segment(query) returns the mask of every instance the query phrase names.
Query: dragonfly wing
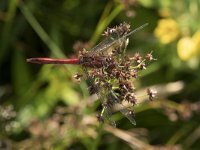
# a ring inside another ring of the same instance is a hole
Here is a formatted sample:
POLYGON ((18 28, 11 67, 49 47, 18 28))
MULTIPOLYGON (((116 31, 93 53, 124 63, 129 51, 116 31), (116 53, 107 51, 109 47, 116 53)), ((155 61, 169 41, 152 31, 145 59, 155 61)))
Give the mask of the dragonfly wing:
POLYGON ((101 103, 105 110, 105 117, 109 120, 110 124, 114 127, 116 127, 116 123, 115 122, 112 118, 112 112, 110 108, 108 108, 110 107, 105 104, 104 106, 105 97, 104 97, 106 94, 98 92, 98 88, 97 90, 95 90, 99 100, 100 100, 101 103))
POLYGON ((121 102, 121 100, 119 100, 119 99, 115 94, 113 90, 112 89, 110 94, 112 98, 114 103, 119 106, 120 106, 120 112, 134 125, 136 125, 136 121, 135 121, 133 112, 125 107, 121 102))
POLYGON ((107 119, 108 119, 110 124, 114 127, 116 127, 116 123, 112 118, 112 113, 109 107, 105 106, 104 107, 106 115, 105 113, 105 115, 107 119))
POLYGON ((114 127, 116 127, 116 123, 115 122, 112 118, 112 112, 110 108, 106 105, 104 105, 105 95, 105 94, 99 92, 103 92, 101 91, 95 86, 94 79, 88 75, 88 72, 86 68, 84 67, 82 67, 84 72, 86 75, 90 85, 94 88, 95 93, 97 94, 98 98, 99 99, 101 103, 104 108, 105 112, 105 116, 108 120, 110 124, 114 127))
POLYGON ((131 111, 126 108, 122 108, 121 110, 120 108, 120 112, 128 119, 129 119, 130 122, 134 125, 136 125, 136 120, 135 122, 134 115, 131 113, 129 112, 131 111))
POLYGON ((116 44, 120 44, 118 45, 122 44, 123 41, 131 35, 140 30, 149 24, 147 23, 146 23, 142 25, 128 33, 124 35, 121 35, 121 36, 118 34, 114 32, 109 35, 111 36, 106 37, 104 40, 94 47, 92 48, 90 54, 93 55, 99 52, 102 52, 109 49, 112 46, 116 44))
POLYGON ((93 50, 94 52, 97 51, 105 49, 111 45, 112 45, 113 39, 109 38, 111 37, 106 37, 105 39, 101 41, 101 42, 91 49, 91 53, 93 50))
POLYGON ((118 34, 114 33, 113 33, 108 37, 107 37, 101 42, 93 48, 91 50, 91 55, 102 53, 107 50, 111 47, 116 44, 120 45, 122 42, 122 41, 124 38, 119 36, 118 34))

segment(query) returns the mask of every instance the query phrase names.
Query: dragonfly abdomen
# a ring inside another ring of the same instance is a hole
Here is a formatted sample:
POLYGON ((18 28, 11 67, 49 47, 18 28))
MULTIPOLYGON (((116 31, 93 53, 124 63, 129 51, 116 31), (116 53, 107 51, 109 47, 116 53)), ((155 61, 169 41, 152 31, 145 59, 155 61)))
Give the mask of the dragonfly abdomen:
POLYGON ((46 58, 31 58, 27 59, 27 62, 39 64, 80 64, 80 60, 79 58, 65 59, 60 59, 46 58))

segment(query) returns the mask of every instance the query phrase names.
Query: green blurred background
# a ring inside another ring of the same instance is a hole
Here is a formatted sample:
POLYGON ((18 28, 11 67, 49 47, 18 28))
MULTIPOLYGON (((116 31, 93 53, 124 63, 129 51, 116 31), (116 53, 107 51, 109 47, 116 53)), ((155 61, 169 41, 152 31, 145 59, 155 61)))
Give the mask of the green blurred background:
POLYGON ((75 0, 61 0, 57 1, 43 0, 0 0, 0 129, 0 149, 32 149, 36 150, 47 149, 55 149, 59 150, 66 149, 76 150, 89 149, 119 149, 123 150, 132 149, 187 149, 196 150, 200 149, 200 78, 199 60, 200 46, 200 0, 194 0, 162 0, 75 0), (82 41, 88 50, 101 40, 101 35, 107 26, 112 27, 125 21, 130 24, 133 29, 147 22, 150 24, 130 37, 127 53, 133 56, 136 51, 144 54, 153 51, 153 55, 157 60, 148 65, 147 69, 141 73, 139 78, 135 82, 136 89, 141 98, 138 105, 134 107, 137 125, 133 126, 128 120, 116 111, 113 116, 117 123, 117 128, 112 128, 109 124, 99 125, 95 115, 102 109, 96 97, 88 94, 87 85, 84 81, 78 83, 73 79, 73 75, 80 70, 79 66, 65 65, 42 65, 28 64, 25 58, 38 57, 71 58, 77 53, 72 50, 75 43, 82 41), (152 87, 158 91, 157 99, 151 103, 143 97, 146 87, 152 87))

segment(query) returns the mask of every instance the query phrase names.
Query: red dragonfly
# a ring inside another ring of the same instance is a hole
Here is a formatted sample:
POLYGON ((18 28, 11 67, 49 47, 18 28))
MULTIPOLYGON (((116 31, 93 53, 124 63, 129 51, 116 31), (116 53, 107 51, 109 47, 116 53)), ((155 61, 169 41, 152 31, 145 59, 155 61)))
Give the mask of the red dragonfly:
MULTIPOLYGON (((103 108, 100 118, 106 116, 112 126, 116 127, 116 122, 112 119, 112 115, 111 106, 115 104, 120 105, 120 111, 132 124, 136 125, 133 112, 125 107, 121 102, 120 98, 115 93, 110 82, 107 82, 109 76, 108 67, 113 65, 116 66, 116 62, 111 58, 117 56, 118 61, 118 56, 124 54, 124 52, 128 43, 127 41, 129 36, 148 25, 147 23, 129 32, 130 25, 124 23, 114 28, 108 28, 104 33, 105 39, 93 48, 89 52, 81 54, 80 58, 66 59, 43 58, 31 58, 27 59, 27 62, 41 64, 77 64, 82 65, 83 70, 87 78, 92 89, 97 95, 102 104, 103 108), (97 75, 101 74, 100 78, 95 77, 94 73, 95 71, 97 75), (89 68, 92 69, 93 75, 90 74, 89 68)), ((111 67, 111 71, 112 69, 115 67, 111 67)))

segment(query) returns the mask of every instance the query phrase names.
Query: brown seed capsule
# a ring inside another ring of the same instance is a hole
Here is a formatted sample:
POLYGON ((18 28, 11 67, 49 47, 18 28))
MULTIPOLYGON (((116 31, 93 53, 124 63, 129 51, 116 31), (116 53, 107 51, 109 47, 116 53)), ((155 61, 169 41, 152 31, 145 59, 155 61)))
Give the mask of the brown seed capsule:
POLYGON ((80 82, 81 78, 83 75, 78 73, 77 72, 74 76, 75 79, 80 82))
POLYGON ((135 61, 136 62, 139 64, 142 62, 142 58, 140 54, 138 53, 136 53, 133 58, 135 61))
POLYGON ((155 60, 157 59, 153 58, 152 52, 147 54, 146 53, 145 59, 146 57, 146 60, 150 61, 155 60))
POLYGON ((148 88, 147 91, 148 97, 149 95, 149 99, 151 102, 154 98, 155 100, 156 94, 157 96, 157 91, 153 90, 148 88))

